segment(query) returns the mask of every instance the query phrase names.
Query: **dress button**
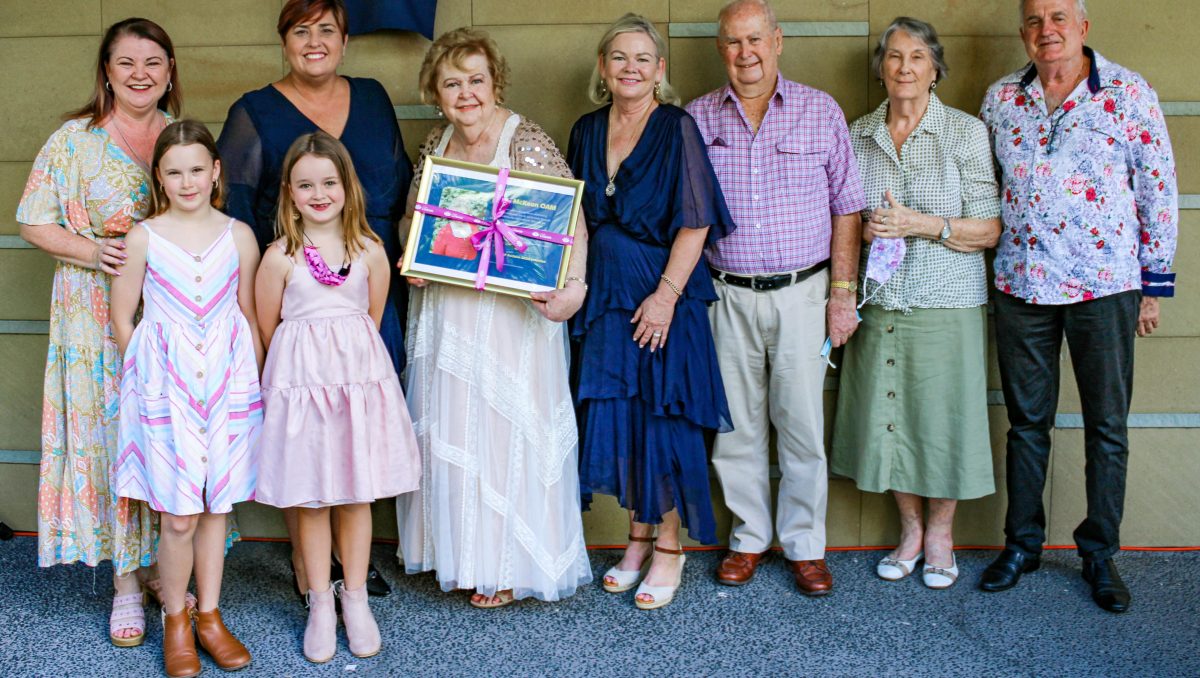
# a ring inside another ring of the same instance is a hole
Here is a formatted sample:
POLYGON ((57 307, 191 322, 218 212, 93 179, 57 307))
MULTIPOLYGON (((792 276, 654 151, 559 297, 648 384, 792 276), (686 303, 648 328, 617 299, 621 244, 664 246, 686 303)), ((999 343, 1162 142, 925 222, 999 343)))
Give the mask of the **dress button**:
MULTIPOLYGON (((202 463, 207 463, 208 461, 207 457, 202 457, 201 459, 202 463)), ((203 431, 204 430, 200 431, 203 432, 203 431)))
POLYGON ((885 330, 889 333, 893 333, 894 331, 894 326, 892 325, 888 325, 885 330))
POLYGON ((201 256, 197 255, 194 256, 194 261, 197 262, 201 262, 202 260, 201 256))
POLYGON ((199 429, 199 433, 204 434, 207 432, 207 428, 206 427, 202 427, 199 429))
POLYGON ((195 317, 196 322, 197 321, 201 321, 203 318, 203 316, 199 314, 198 313, 195 317))
POLYGON ((196 350, 203 350, 203 344, 201 343, 197 343, 195 346, 196 350))
POLYGON ((203 378, 204 374, 204 372, 202 371, 197 371, 196 376, 198 378, 203 378))
POLYGON ((206 403, 206 401, 204 400, 200 400, 199 399, 198 404, 200 407, 204 407, 206 403))
POLYGON ((202 276, 197 275, 196 277, 195 275, 195 282, 201 282, 202 280, 202 276))
POLYGON ((895 360, 893 359, 888 359, 886 362, 887 366, 894 366, 895 364, 895 360))
POLYGON ((896 395, 894 391, 889 391, 887 394, 887 398, 890 399, 894 399, 896 395))
POLYGON ((886 429, 890 432, 894 432, 896 428, 894 424, 888 424, 886 429))
POLYGON ((194 298, 195 301, 198 302, 202 301, 202 296, 200 295, 196 295, 194 298))

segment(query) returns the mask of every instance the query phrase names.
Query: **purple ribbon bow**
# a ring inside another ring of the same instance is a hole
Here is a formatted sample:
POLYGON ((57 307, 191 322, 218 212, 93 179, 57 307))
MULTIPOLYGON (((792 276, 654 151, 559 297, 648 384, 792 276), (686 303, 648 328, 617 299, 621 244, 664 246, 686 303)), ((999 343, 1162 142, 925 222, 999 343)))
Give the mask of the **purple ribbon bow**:
POLYGON ((415 211, 428 215, 478 226, 482 229, 470 236, 471 244, 480 255, 474 287, 478 290, 485 290, 487 275, 494 253, 497 271, 503 271, 505 263, 505 242, 522 254, 528 247, 520 236, 566 246, 573 243, 573 237, 548 231, 512 226, 500 221, 512 204, 504 195, 509 174, 509 168, 502 168, 497 177, 492 209, 492 219, 488 220, 438 206, 419 202, 415 204, 415 211))

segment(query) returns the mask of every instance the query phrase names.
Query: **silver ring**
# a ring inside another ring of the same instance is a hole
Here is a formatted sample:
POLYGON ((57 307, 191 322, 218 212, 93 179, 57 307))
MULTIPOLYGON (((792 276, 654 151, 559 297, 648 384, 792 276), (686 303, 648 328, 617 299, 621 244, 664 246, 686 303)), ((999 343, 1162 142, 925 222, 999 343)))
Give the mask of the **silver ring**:
POLYGON ((660 337, 662 334, 661 330, 660 332, 654 332, 652 333, 652 337, 660 337))
POLYGON ((882 216, 881 219, 880 223, 886 225, 887 221, 887 217, 886 216, 882 216))

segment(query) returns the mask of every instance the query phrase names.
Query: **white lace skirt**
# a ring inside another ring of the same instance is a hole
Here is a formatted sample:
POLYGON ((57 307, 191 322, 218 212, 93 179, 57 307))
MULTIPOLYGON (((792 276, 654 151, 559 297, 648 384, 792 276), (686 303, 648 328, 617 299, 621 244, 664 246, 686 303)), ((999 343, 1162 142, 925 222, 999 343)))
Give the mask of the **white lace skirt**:
POLYGON ((406 396, 422 455, 421 489, 396 499, 400 540, 398 555, 409 574, 434 570, 443 590, 470 589, 489 595, 511 588, 516 598, 532 597, 549 601, 567 597, 592 578, 584 543, 578 483, 578 441, 575 417, 568 385, 564 324, 547 321, 523 299, 432 282, 428 289, 412 289, 407 339, 409 362, 406 383, 406 396))

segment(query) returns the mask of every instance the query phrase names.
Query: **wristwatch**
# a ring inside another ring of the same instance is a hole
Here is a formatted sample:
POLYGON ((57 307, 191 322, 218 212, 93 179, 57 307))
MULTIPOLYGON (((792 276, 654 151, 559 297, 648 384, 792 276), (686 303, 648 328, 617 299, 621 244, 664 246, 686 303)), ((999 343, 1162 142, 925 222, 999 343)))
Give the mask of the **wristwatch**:
POLYGON ((856 293, 858 288, 857 282, 855 281, 834 280, 830 282, 830 288, 845 289, 852 293, 856 293))
POLYGON ((944 225, 940 233, 940 236, 938 242, 943 243, 951 237, 952 233, 951 225, 949 219, 943 216, 943 221, 944 225))

